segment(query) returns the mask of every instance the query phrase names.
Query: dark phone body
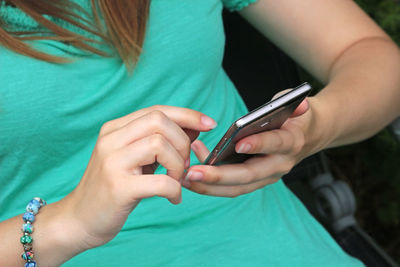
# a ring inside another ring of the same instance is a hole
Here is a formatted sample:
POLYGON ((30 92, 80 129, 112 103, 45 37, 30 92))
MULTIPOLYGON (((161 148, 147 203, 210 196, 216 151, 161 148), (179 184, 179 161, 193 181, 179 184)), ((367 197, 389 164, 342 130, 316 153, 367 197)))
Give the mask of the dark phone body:
POLYGON ((210 154, 205 161, 204 164, 211 165, 218 165, 244 162, 244 161, 252 156, 247 154, 239 154, 235 152, 235 145, 241 138, 261 132, 275 129, 279 129, 282 125, 291 115, 301 102, 305 99, 312 89, 312 88, 308 83, 304 83, 285 94, 273 100, 272 100, 235 121, 210 154))

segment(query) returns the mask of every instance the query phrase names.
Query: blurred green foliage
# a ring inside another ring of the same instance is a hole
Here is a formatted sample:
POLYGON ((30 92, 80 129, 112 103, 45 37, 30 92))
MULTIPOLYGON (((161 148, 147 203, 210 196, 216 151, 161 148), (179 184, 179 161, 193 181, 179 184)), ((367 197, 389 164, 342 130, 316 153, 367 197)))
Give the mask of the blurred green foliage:
POLYGON ((356 0, 357 3, 390 35, 397 44, 400 44, 400 2, 395 0, 356 0))
MULTIPOLYGON (((387 128, 371 138, 360 143, 327 151, 331 166, 336 176, 347 181, 351 186, 356 195, 358 208, 357 213, 357 219, 362 228, 368 232, 396 261, 400 263, 400 143, 391 133, 387 128)), ((355 0, 392 38, 399 45, 400 43, 400 1, 390 0, 355 0)))

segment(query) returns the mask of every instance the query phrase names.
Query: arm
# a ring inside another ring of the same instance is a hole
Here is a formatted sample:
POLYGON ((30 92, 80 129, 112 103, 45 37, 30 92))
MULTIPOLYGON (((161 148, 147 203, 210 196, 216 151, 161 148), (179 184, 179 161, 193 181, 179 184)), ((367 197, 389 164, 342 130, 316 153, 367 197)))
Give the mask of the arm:
MULTIPOLYGON (((400 57, 398 48, 384 32, 355 4, 349 0, 326 1, 316 0, 303 1, 291 0, 259 0, 239 13, 282 49, 326 86, 319 94, 310 98, 295 112, 296 116, 288 120, 280 129, 248 136, 237 143, 235 148, 237 152, 258 155, 240 164, 217 166, 195 166, 190 169, 188 180, 184 185, 191 190, 203 194, 233 197, 253 191, 275 182, 304 158, 325 148, 342 145, 361 140, 374 134, 400 114, 400 57)), ((209 153, 204 144, 196 140, 192 145, 193 150, 201 161, 205 159, 209 153)))
POLYGON ((261 0, 243 10, 241 14, 262 33, 269 38, 326 86, 317 96, 310 100, 310 107, 314 110, 313 130, 307 134, 313 134, 306 142, 313 143, 312 153, 324 148, 355 142, 373 135, 400 114, 400 75, 400 57, 398 48, 384 32, 353 2, 348 0, 328 1, 280 1, 261 0))
MULTIPOLYGON (((42 208, 37 215, 33 224, 34 230, 32 234, 34 258, 40 266, 57 266, 83 251, 103 245, 113 239, 121 229, 128 216, 143 199, 155 196, 164 197, 174 204, 179 204, 181 200, 181 185, 180 180, 189 164, 190 143, 198 136, 199 132, 208 131, 217 125, 212 119, 201 113, 190 109, 167 106, 155 106, 139 110, 120 118, 105 123, 101 130, 88 165, 85 172, 78 185, 73 191, 61 200, 42 208), (155 166, 160 163, 167 170, 167 174, 154 174, 155 166)), ((19 241, 21 235, 22 215, 0 222, 0 266, 23 266, 21 255, 23 248, 19 241)))
MULTIPOLYGON (((66 201, 65 200, 43 207, 37 215, 33 225, 34 229, 32 236, 34 240, 33 245, 34 258, 40 266, 57 266, 76 255, 85 250, 85 245, 83 242, 79 243, 80 237, 84 234, 77 226, 77 224, 72 221, 70 216, 63 216, 70 213, 65 209, 69 205, 64 205, 66 201), (64 213, 59 213, 61 209, 64 213)), ((22 214, 10 219, 0 222, 0 257, 0 266, 24 266, 25 261, 21 257, 23 248, 19 240, 22 235, 21 226, 23 222, 22 214)))

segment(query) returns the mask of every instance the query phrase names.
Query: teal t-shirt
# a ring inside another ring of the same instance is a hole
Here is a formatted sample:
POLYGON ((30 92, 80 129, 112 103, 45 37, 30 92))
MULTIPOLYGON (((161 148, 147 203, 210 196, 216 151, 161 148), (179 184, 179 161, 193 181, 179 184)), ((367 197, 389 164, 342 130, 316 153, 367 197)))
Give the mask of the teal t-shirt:
MULTIPOLYGON (((199 138, 212 148, 234 119, 246 112, 245 105, 221 65, 225 42, 221 13, 224 5, 232 10, 237 10, 256 0, 152 0, 148 27, 143 52, 132 76, 127 75, 125 67, 118 57, 108 58, 85 54, 67 44, 49 40, 34 41, 35 47, 51 54, 70 57, 80 55, 72 64, 54 64, 19 55, 0 46, 0 221, 24 212, 26 203, 33 197, 39 196, 51 203, 61 199, 75 188, 84 172, 102 124, 145 107, 157 104, 186 107, 204 112, 218 121, 218 127, 209 133, 201 134, 199 138)), ((68 261, 64 266, 360 266, 360 262, 346 255, 281 181, 256 191, 233 199, 200 195, 183 189, 183 202, 176 206, 161 198, 144 199, 129 217, 121 232, 106 245, 85 252, 68 261)), ((40 26, 19 11, 3 5, 0 10, 1 17, 9 24, 22 29, 33 29, 40 26)), ((75 0, 87 8, 87 1, 75 0)))

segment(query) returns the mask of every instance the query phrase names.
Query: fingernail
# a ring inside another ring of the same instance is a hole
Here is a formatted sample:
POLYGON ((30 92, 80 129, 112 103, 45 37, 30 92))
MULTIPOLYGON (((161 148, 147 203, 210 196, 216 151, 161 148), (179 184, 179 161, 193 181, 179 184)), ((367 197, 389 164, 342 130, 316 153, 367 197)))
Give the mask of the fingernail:
POLYGON ((190 158, 189 158, 187 159, 186 159, 184 164, 184 168, 187 169, 190 167, 190 158))
POLYGON ((182 181, 182 185, 185 187, 190 187, 191 186, 191 182, 189 180, 183 179, 182 181))
POLYGON ((204 177, 203 173, 202 172, 194 171, 189 171, 186 177, 186 180, 195 181, 199 181, 203 179, 204 177))
POLYGON ((241 144, 238 150, 236 151, 239 153, 248 153, 251 149, 251 145, 249 144, 241 144))
POLYGON ((211 118, 205 115, 202 115, 201 118, 201 123, 206 126, 212 129, 216 127, 217 125, 217 123, 211 118))

